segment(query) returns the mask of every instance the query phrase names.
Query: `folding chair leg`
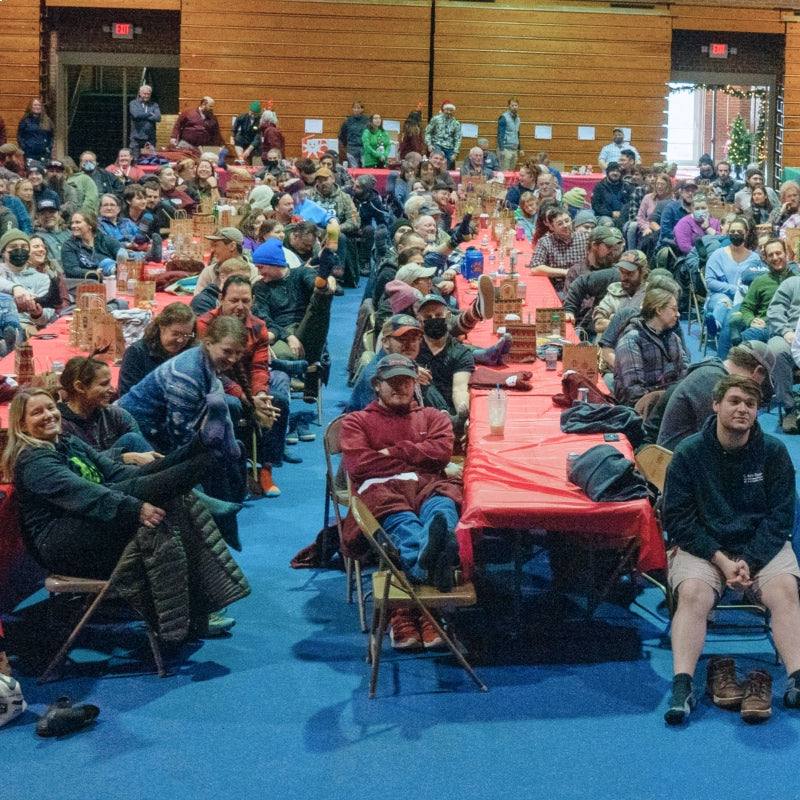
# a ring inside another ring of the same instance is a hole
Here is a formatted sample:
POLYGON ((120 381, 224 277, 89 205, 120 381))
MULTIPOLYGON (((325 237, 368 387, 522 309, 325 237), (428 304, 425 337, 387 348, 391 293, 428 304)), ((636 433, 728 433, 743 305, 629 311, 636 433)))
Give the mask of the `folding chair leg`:
POLYGON ((384 600, 380 605, 380 610, 378 616, 378 624, 373 629, 370 634, 371 661, 372 665, 370 683, 369 698, 374 700, 376 693, 376 689, 384 635, 387 622, 387 603, 388 589, 390 582, 390 576, 387 575, 386 586, 386 590, 384 600))
POLYGON ((146 622, 146 629, 156 668, 159 677, 164 678, 168 676, 168 674, 163 662, 163 659, 157 637, 148 622, 146 622))
POLYGON ((359 619, 362 633, 367 633, 365 603, 360 562, 356 560, 354 564, 355 580, 355 587, 359 613, 359 619))
POLYGON ((353 582, 354 560, 345 556, 344 560, 346 580, 346 600, 347 604, 353 604, 353 590, 354 586, 353 582))
POLYGON ((38 680, 39 684, 46 683, 62 664, 78 636, 85 625, 94 613, 110 589, 111 584, 110 579, 103 588, 95 597, 66 641, 52 660, 43 674, 38 680))

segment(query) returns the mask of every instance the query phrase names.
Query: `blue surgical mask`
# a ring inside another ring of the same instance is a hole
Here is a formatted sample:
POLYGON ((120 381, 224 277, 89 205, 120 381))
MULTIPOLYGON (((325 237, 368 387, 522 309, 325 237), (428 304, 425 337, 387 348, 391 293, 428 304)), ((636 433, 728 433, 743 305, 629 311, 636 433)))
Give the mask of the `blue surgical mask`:
POLYGON ((695 210, 693 213, 694 218, 699 221, 707 217, 708 216, 708 212, 703 210, 695 210))
POLYGON ((87 172, 92 172, 96 169, 96 165, 93 161, 88 161, 83 165, 82 169, 87 172))

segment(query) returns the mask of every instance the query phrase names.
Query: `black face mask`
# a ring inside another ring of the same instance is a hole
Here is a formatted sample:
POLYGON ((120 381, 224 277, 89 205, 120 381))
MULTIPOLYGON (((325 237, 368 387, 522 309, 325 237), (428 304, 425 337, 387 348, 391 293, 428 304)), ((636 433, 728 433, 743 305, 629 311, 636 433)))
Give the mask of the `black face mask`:
POLYGON ((437 340, 443 338, 447 333, 447 319, 441 317, 425 319, 423 325, 423 331, 430 339, 437 340))
POLYGON ((730 233, 729 237, 731 244, 735 246, 740 246, 744 244, 745 239, 745 235, 741 233, 730 233))
POLYGON ((29 254, 29 250, 22 248, 16 248, 9 251, 8 256, 9 263, 14 267, 19 268, 24 266, 28 262, 29 254))

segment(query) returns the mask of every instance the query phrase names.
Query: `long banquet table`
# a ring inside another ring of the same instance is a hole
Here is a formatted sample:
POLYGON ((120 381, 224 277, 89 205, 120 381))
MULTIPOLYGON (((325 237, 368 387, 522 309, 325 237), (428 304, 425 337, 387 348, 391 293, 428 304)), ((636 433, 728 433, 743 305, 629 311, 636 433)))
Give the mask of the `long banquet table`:
MULTIPOLYGON (((561 361, 556 371, 547 371, 542 359, 530 364, 509 364, 515 368, 533 372, 533 390, 526 392, 509 390, 504 437, 490 435, 488 420, 488 390, 471 388, 469 439, 464 474, 464 497, 458 534, 462 560, 467 576, 474 570, 473 543, 486 529, 545 530, 561 532, 602 547, 613 547, 636 535, 639 547, 638 567, 644 571, 666 567, 665 548, 650 503, 645 499, 619 503, 595 503, 566 479, 566 459, 569 452, 581 453, 604 441, 603 434, 564 434, 560 428, 560 409, 551 398, 561 390, 561 361)), ((539 307, 554 307, 560 304, 549 280, 543 276, 522 275, 527 287, 523 318, 539 307)), ((489 320, 479 324, 470 336, 471 343, 485 346, 497 340, 489 320)), ((456 281, 459 305, 463 307, 475 297, 467 282, 459 276, 456 281)), ((629 458, 633 457, 632 447, 624 436, 614 446, 629 458)))

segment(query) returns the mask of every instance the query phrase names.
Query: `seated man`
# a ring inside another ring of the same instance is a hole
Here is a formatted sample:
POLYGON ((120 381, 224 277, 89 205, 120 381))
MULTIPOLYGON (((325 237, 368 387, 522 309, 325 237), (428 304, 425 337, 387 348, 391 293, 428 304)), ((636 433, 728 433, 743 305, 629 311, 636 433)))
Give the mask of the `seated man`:
MULTIPOLYGON (((378 364, 373 383, 377 398, 364 409, 347 415, 342 423, 341 440, 344 467, 352 481, 353 487, 381 524, 398 550, 403 568, 412 580, 427 581, 442 591, 452 590, 453 568, 460 560, 455 532, 461 500, 461 483, 444 475, 444 470, 452 456, 454 437, 448 417, 435 409, 419 407, 414 399, 418 370, 410 359, 397 354, 385 356, 378 364)), ((419 646, 424 641, 427 647, 434 646, 417 627, 417 618, 395 613, 391 620, 391 639, 395 647, 419 646)), ((348 541, 357 542, 359 533, 351 516, 347 515, 344 535, 348 541)))
POLYGON ((491 180, 494 174, 494 170, 487 166, 485 162, 484 153, 481 147, 475 145, 469 152, 460 169, 462 181, 466 178, 475 177, 482 177, 487 180, 491 180))
POLYGON ((285 360, 304 360, 310 363, 305 378, 304 400, 316 403, 320 377, 320 364, 329 328, 331 303, 337 284, 331 273, 337 265, 336 242, 329 239, 320 256, 320 264, 317 270, 305 267, 289 270, 281 243, 275 239, 270 239, 258 246, 252 256, 261 278, 255 285, 253 313, 267 324, 269 331, 269 341, 277 358, 285 360))
MULTIPOLYGON (((563 291, 565 278, 570 268, 576 265, 585 265, 590 234, 584 232, 578 233, 573 232, 571 215, 565 206, 555 206, 547 210, 545 217, 550 232, 539 238, 528 266, 533 274, 543 274, 549 276, 557 291, 563 291)), ((616 260, 607 266, 612 266, 616 260)))
POLYGON ((619 270, 620 280, 609 285, 605 295, 600 301, 593 311, 593 321, 596 334, 600 334, 607 328, 612 317, 619 311, 630 306, 641 308, 649 272, 649 268, 645 255, 639 251, 631 251, 640 253, 638 260, 626 259, 621 259, 616 266, 619 270))
MULTIPOLYGON (((701 431, 680 443, 667 471, 663 510, 664 526, 673 544, 669 559, 669 582, 678 602, 672 623, 673 677, 672 694, 664 720, 673 726, 684 722, 697 702, 693 689, 693 675, 704 644, 708 615, 727 587, 750 594, 770 610, 775 644, 789 675, 783 705, 800 708, 800 605, 797 588, 800 570, 790 544, 795 512, 794 468, 785 446, 777 439, 763 433, 756 419, 762 391, 756 382, 737 374, 720 379, 713 392, 713 416, 706 421, 701 431)), ((771 716, 771 674, 759 669, 749 673, 744 687, 736 679, 733 664, 728 661, 728 669, 712 670, 707 682, 715 703, 727 708, 740 706, 743 720, 755 723, 771 716)))
POLYGON ((208 284, 200 293, 193 296, 189 307, 199 316, 218 307, 220 302, 221 289, 227 280, 234 275, 239 275, 252 282, 252 274, 253 266, 240 257, 233 257, 215 265, 214 272, 217 282, 208 284))
MULTIPOLYGON (((416 362, 422 342, 423 335, 422 326, 416 318, 407 314, 394 314, 383 324, 381 332, 381 348, 368 364, 362 368, 355 384, 346 411, 363 410, 374 398, 374 390, 372 380, 376 373, 378 364, 384 356, 398 353, 416 362)), ((418 383, 416 391, 416 401, 421 406, 428 406, 447 411, 447 405, 439 393, 432 384, 432 376, 429 370, 418 367, 418 383)))
POLYGON ((418 358, 419 365, 429 370, 432 376, 432 382, 445 400, 450 414, 457 415, 464 418, 468 417, 470 400, 468 384, 470 373, 474 372, 475 364, 473 356, 469 349, 454 338, 449 331, 448 326, 451 314, 446 302, 440 295, 428 294, 420 301, 417 312, 417 317, 423 327, 423 341, 418 358))

